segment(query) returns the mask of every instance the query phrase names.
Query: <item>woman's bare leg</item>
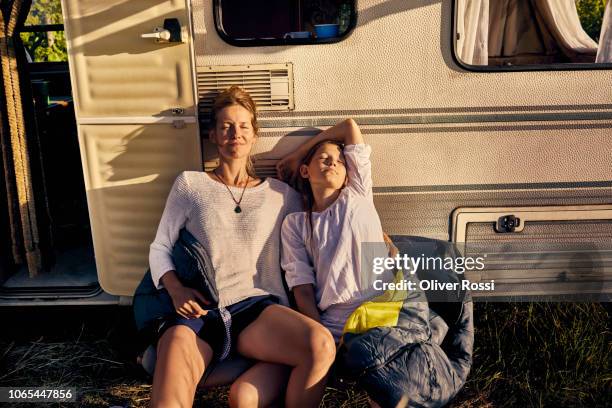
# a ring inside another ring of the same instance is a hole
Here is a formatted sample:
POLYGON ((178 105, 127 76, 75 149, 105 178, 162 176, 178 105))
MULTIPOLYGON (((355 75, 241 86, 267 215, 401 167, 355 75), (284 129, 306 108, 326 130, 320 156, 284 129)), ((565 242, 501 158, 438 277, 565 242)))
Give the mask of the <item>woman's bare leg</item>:
POLYGON ((332 335, 325 327, 311 319, 289 308, 278 305, 273 305, 266 308, 255 321, 245 328, 239 336, 237 346, 238 352, 247 357, 268 362, 284 364, 293 367, 290 376, 287 388, 285 401, 287 407, 318 407, 323 395, 328 372, 334 360, 336 347, 332 335))
POLYGON ((170 408, 192 408, 196 388, 205 370, 212 359, 213 353, 211 347, 196 335, 193 330, 185 326, 178 325, 169 328, 160 338, 157 349, 157 358, 154 375, 151 399, 151 407, 170 408))
POLYGON ((258 362, 239 377, 235 381, 230 388, 229 393, 229 404, 231 408, 244 408, 267 407, 275 405, 283 406, 282 400, 291 370, 289 366, 274 363, 258 362))

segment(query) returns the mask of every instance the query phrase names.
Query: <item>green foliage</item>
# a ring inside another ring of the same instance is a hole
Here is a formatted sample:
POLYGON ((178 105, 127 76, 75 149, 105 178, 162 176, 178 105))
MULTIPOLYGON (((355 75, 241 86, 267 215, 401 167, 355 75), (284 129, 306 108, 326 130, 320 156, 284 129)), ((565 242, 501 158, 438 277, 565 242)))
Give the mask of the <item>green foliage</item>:
MULTIPOLYGON (((32 58, 33 62, 54 61, 67 61, 67 52, 65 35, 63 31, 50 31, 52 32, 33 33, 25 32, 21 33, 21 38, 32 58)), ((63 23, 60 0, 33 0, 31 9, 25 24, 27 26, 31 26, 63 23)))
POLYGON ((582 27, 589 35, 592 38, 596 41, 598 41, 601 30, 602 21, 605 9, 606 0, 576 0, 576 4, 582 27))

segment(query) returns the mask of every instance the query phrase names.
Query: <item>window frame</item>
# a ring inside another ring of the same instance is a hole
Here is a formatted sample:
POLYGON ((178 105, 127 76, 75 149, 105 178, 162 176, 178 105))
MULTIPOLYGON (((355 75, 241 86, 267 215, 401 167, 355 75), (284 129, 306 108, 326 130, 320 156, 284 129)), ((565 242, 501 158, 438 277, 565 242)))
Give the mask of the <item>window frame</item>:
POLYGON ((612 63, 565 63, 549 64, 527 65, 496 66, 467 64, 460 59, 457 54, 457 4, 458 0, 452 0, 452 17, 450 38, 452 53, 452 58, 457 65, 467 71, 472 72, 494 72, 498 73, 511 72, 549 71, 579 71, 602 70, 608 70, 612 69, 612 63))
POLYGON ((228 35, 223 28, 221 22, 221 4, 223 0, 213 0, 213 16, 216 32, 223 41, 233 46, 240 47, 284 46, 301 45, 306 45, 329 44, 341 42, 349 37, 357 26, 358 11, 357 8, 357 0, 351 0, 353 4, 353 12, 346 32, 342 35, 338 37, 320 39, 316 38, 301 39, 283 38, 265 39, 259 38, 243 40, 236 39, 228 35))

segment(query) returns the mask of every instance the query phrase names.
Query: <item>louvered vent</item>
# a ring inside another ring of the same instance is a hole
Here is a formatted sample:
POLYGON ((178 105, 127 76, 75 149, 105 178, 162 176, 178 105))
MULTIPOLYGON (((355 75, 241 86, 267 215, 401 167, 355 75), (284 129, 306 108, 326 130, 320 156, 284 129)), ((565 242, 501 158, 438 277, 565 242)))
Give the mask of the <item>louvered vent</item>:
POLYGON ((265 111, 265 110, 284 111, 294 109, 292 64, 270 64, 239 66, 206 66, 197 68, 197 75, 200 117, 203 124, 207 122, 214 98, 223 90, 233 85, 241 86, 250 93, 257 105, 258 110, 265 111))

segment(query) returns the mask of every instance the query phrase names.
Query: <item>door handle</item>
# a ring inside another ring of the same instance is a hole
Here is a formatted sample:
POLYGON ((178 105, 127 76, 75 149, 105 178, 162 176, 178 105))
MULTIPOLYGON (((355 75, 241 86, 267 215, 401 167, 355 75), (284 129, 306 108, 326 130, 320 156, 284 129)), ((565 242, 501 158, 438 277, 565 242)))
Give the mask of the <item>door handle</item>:
POLYGON ((163 28, 157 27, 152 31, 154 32, 150 33, 147 33, 141 34, 141 38, 153 38, 158 43, 166 43, 170 41, 171 35, 170 31, 163 28))
POLYGON ((153 38, 158 43, 165 43, 184 42, 184 38, 186 38, 186 33, 182 32, 186 29, 181 26, 179 20, 175 18, 164 19, 164 23, 163 27, 155 27, 152 33, 147 33, 141 34, 141 38, 153 38))

